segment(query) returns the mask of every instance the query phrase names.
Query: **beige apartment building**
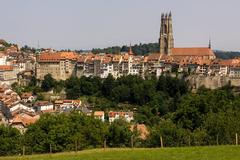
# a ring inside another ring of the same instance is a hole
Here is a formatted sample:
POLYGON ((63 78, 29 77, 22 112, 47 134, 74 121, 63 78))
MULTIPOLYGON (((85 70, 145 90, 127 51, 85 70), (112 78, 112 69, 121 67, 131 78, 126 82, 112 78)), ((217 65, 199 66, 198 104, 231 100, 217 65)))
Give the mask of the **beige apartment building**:
POLYGON ((4 65, 0 65, 0 83, 4 83, 10 85, 14 83, 15 82, 17 82, 17 72, 16 68, 12 67, 14 66, 4 65))
POLYGON ((36 72, 37 79, 43 80, 45 75, 50 74, 51 74, 54 79, 59 80, 65 80, 71 77, 76 75, 76 65, 77 59, 78 57, 76 53, 72 52, 57 52, 53 53, 41 53, 38 57, 37 59, 36 72))

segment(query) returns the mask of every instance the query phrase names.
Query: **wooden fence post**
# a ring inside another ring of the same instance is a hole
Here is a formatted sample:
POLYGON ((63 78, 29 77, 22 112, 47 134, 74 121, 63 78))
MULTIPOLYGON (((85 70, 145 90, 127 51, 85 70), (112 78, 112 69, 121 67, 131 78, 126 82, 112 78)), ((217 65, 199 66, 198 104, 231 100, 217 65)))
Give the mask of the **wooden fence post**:
POLYGON ((106 145, 107 141, 105 137, 104 142, 104 149, 106 149, 106 145))
POLYGON ((77 145, 77 140, 75 140, 75 152, 79 151, 78 150, 78 145, 77 147, 78 143, 77 145))
POLYGON ((24 157, 25 153, 25 145, 23 145, 22 154, 24 157))
POLYGON ((191 146, 191 138, 189 134, 188 141, 188 145, 191 146))
POLYGON ((161 135, 160 138, 161 148, 163 148, 163 139, 161 135))
POLYGON ((219 145, 219 134, 217 134, 216 141, 217 145, 219 145))
POLYGON ((131 139, 131 148, 133 148, 134 147, 133 136, 132 134, 131 139))
POLYGON ((49 147, 50 151, 49 149, 50 153, 52 153, 52 147, 51 143, 49 147))
POLYGON ((238 134, 236 132, 236 146, 238 146, 238 134))

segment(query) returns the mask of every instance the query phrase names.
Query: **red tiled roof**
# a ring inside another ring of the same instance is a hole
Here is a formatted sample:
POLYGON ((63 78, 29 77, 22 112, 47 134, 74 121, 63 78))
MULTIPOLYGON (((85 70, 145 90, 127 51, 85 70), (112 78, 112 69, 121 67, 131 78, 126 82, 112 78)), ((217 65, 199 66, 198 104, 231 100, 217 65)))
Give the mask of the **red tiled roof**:
POLYGON ((17 114, 13 119, 12 123, 10 124, 18 124, 20 123, 24 125, 25 127, 36 122, 39 118, 38 114, 37 116, 34 116, 34 117, 24 113, 20 113, 22 114, 17 114))
POLYGON ((94 116, 103 116, 104 114, 104 112, 102 111, 95 111, 94 114, 94 116))
POLYGON ((215 56, 215 55, 211 49, 209 48, 173 48, 172 51, 172 56, 215 56))
POLYGON ((133 117, 133 112, 118 112, 110 111, 108 114, 109 117, 116 117, 114 116, 119 115, 119 117, 124 117, 126 115, 130 115, 128 116, 133 117))
POLYGON ((23 99, 28 98, 32 96, 32 93, 30 92, 24 92, 26 93, 22 93, 21 98, 23 99))
POLYGON ((13 70, 13 66, 5 65, 0 65, 0 70, 4 70, 5 71, 9 70, 13 70))
POLYGON ((37 102, 33 105, 38 106, 50 105, 53 104, 47 101, 39 101, 37 102))
POLYGON ((149 54, 147 58, 147 61, 156 61, 160 60, 161 54, 159 53, 151 53, 153 54, 149 54))
POLYGON ((57 62, 61 60, 77 60, 78 57, 76 53, 74 52, 63 52, 49 53, 45 52, 45 53, 40 54, 38 61, 43 62, 57 62))

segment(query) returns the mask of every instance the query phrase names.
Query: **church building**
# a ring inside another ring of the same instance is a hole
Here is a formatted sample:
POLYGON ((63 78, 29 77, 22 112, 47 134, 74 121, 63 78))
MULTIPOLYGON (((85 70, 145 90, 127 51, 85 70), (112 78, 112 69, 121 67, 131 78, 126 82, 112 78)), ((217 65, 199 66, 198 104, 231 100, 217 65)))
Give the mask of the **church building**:
POLYGON ((172 24, 172 16, 171 12, 168 14, 162 14, 161 19, 160 35, 159 42, 159 54, 165 57, 172 57, 170 58, 174 60, 189 59, 195 59, 210 60, 214 60, 216 57, 211 48, 211 46, 210 42, 208 47, 204 47, 184 48, 175 48, 174 45, 173 29, 172 24))

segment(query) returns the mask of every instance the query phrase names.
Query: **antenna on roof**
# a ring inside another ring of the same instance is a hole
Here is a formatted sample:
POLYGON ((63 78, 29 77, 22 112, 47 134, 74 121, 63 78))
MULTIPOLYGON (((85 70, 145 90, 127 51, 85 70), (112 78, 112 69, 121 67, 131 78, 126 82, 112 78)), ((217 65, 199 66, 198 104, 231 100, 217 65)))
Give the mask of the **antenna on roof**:
POLYGON ((212 46, 211 41, 211 37, 209 37, 209 44, 208 48, 211 49, 212 46))
POLYGON ((39 41, 38 39, 37 46, 38 51, 40 48, 39 41))

